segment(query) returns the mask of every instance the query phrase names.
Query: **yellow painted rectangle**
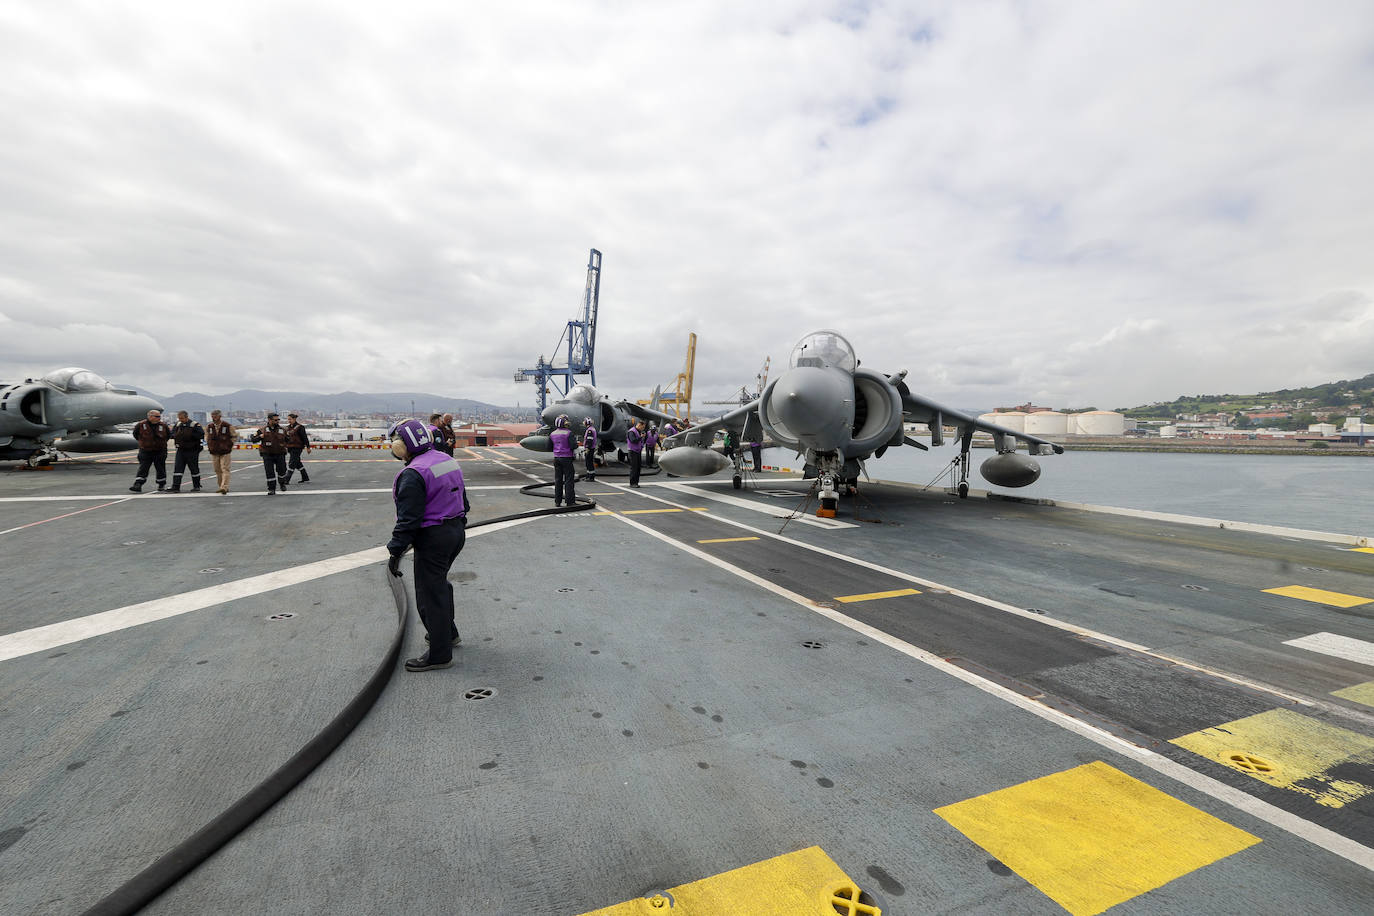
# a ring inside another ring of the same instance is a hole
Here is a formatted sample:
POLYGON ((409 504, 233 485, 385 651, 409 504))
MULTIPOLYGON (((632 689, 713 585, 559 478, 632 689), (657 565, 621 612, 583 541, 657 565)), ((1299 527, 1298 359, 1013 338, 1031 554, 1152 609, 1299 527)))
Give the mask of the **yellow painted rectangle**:
POLYGON ((727 543, 749 541, 758 541, 760 538, 756 536, 751 536, 747 537, 726 538, 704 539, 698 540, 697 543, 705 544, 718 543, 727 543))
POLYGON ((1285 709, 1275 709, 1173 739, 1173 743, 1203 757, 1240 771, 1269 784, 1305 795, 1326 807, 1337 808, 1374 792, 1374 739, 1285 709), (1366 784, 1353 778, 1346 766, 1338 778, 1329 774, 1334 767, 1351 763, 1361 765, 1370 774, 1366 784))
POLYGON ((919 590, 908 588, 895 590, 846 596, 837 596, 834 600, 844 603, 850 603, 896 597, 920 594, 919 590))
POLYGON ((667 513, 674 513, 684 511, 679 508, 658 508, 654 509, 624 510, 621 514, 644 514, 667 513))
POLYGON ((1331 695, 1374 707, 1374 681, 1371 681, 1335 691, 1331 695))
POLYGON ((880 908, 865 904, 833 906, 830 899, 838 892, 840 901, 852 901, 857 897, 858 887, 820 847, 811 847, 665 890, 673 902, 671 906, 661 897, 661 906, 655 907, 650 898, 637 898, 586 913, 581 916, 657 916, 662 913, 677 916, 720 916, 737 914, 751 916, 788 916, 833 914, 839 912, 851 912, 858 916, 881 916, 880 908))
POLYGON ((1374 548, 1368 547, 1358 547, 1356 548, 1350 548, 1351 551, 1356 552, 1360 552, 1365 553, 1374 554, 1374 548))
POLYGON ((937 809, 935 813, 1075 916, 1091 916, 1260 842, 1257 838, 1099 761, 937 809))
POLYGON ((1288 586, 1263 590, 1264 592, 1342 608, 1349 608, 1371 603, 1374 599, 1321 590, 1302 586, 1288 586))

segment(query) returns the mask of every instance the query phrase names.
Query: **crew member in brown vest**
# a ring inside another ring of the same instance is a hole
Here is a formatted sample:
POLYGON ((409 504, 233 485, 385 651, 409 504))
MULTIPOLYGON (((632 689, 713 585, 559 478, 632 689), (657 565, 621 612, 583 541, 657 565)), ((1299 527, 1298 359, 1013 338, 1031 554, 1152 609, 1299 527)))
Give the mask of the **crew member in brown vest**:
POLYGON ((287 486, 287 468, 286 464, 287 444, 286 430, 280 426, 278 413, 272 412, 268 416, 266 425, 258 429, 251 437, 251 441, 259 444, 259 454, 262 459, 266 477, 268 495, 275 495, 278 487, 285 493, 287 486))
POLYGON ((138 469, 134 484, 129 488, 131 492, 140 492, 147 479, 150 465, 155 469, 157 490, 164 491, 166 484, 166 453, 171 430, 161 419, 161 410, 148 410, 147 419, 138 423, 134 429, 134 436, 138 442, 138 469))
POLYGON ((217 479, 219 494, 224 495, 228 493, 231 470, 231 453, 233 449, 235 437, 235 428, 223 420, 220 410, 216 409, 211 412, 210 422, 205 431, 207 447, 211 457, 217 479))
POLYGON ((171 492, 179 493, 184 471, 189 470, 191 475, 193 492, 202 490, 199 463, 199 455, 204 437, 204 431, 200 424, 191 420, 187 411, 183 410, 177 413, 178 421, 172 428, 172 437, 176 445, 176 453, 171 492))
POLYGON ((301 483, 308 482, 310 478, 301 461, 301 451, 313 451, 305 426, 298 422, 298 414, 289 412, 286 430, 286 443, 289 454, 288 467, 285 477, 286 483, 290 482, 294 471, 299 470, 301 483))

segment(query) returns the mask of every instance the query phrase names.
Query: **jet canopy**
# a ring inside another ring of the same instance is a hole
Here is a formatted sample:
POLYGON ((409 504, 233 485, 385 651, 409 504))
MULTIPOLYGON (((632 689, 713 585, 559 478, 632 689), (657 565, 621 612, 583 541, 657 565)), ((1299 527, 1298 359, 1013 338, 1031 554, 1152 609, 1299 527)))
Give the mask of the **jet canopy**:
POLYGON ((857 360, 853 349, 849 342, 839 333, 829 330, 820 330, 812 333, 803 338, 793 349, 790 360, 790 368, 807 367, 817 367, 836 368, 851 373, 857 368, 857 360))
POLYGON ((110 387, 109 383, 102 377, 92 371, 76 367, 70 367, 55 370, 43 376, 43 381, 65 392, 100 391, 110 387))
POLYGON ((584 384, 579 384, 569 390, 566 400, 570 402, 587 406, 594 406, 599 403, 601 395, 594 387, 584 384))

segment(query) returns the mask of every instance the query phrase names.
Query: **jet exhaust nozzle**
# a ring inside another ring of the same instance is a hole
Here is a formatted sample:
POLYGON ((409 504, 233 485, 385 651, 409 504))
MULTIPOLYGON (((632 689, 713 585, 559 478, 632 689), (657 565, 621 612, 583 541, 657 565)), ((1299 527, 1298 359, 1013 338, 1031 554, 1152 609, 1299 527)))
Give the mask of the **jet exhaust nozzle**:
POLYGON ((686 477, 707 476, 731 466, 731 461, 720 453, 710 449, 688 446, 680 446, 660 453, 657 458, 659 466, 666 472, 673 475, 686 477))
POLYGON ((1037 480, 1041 471, 1040 465, 1033 458, 1013 452, 1006 452, 987 459, 980 466, 980 474, 989 482, 995 485, 1013 488, 1028 486, 1037 480))

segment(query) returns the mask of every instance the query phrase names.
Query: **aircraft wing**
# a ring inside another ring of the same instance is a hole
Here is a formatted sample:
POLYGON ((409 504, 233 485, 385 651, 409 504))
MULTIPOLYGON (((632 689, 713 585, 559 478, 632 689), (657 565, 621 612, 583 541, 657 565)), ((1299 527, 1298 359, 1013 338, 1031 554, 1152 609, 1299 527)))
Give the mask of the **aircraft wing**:
POLYGON ((919 395, 912 394, 904 383, 900 383, 897 388, 901 396, 904 419, 908 422, 928 425, 932 433, 932 445, 943 444, 942 427, 947 426, 957 427, 959 438, 968 441, 976 430, 991 434, 998 443, 999 451, 1006 437, 1026 443, 1030 452, 1037 455, 1062 454, 1064 447, 1041 438, 982 420, 919 395))
POLYGON ((701 447, 710 447, 713 443, 716 432, 725 429, 731 429, 740 441, 762 441, 763 433, 757 410, 759 401, 757 399, 715 419, 693 427, 669 438, 666 442, 672 445, 682 444, 701 447))
POLYGON ((657 423, 661 425, 668 422, 678 423, 681 419, 672 414, 665 413, 627 400, 614 404, 617 408, 625 411, 636 419, 657 423))

